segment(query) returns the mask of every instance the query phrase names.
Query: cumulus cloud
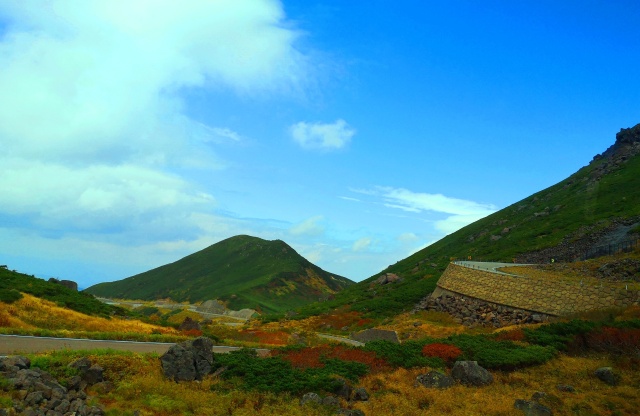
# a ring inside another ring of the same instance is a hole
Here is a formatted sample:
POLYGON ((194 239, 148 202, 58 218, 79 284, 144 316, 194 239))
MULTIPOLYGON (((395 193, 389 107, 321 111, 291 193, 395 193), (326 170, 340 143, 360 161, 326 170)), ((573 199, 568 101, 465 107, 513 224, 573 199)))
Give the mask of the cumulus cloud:
POLYGON ((290 133, 295 142, 304 148, 311 149, 334 150, 342 148, 347 145, 355 134, 356 130, 352 128, 343 119, 339 119, 332 124, 322 123, 316 123, 298 122, 290 127, 290 133))
POLYGON ((304 235, 309 236, 315 236, 323 234, 326 228, 320 223, 325 218, 322 216, 314 216, 300 223, 295 225, 289 229, 290 234, 296 236, 300 236, 304 235))
POLYGON ((0 192, 2 196, 0 214, 10 218, 4 223, 44 232, 51 230, 89 230, 102 233, 145 228, 157 235, 162 230, 199 228, 189 218, 195 212, 210 213, 215 200, 187 178, 176 174, 180 168, 212 169, 226 166, 212 151, 211 143, 241 141, 241 134, 225 127, 203 125, 186 114, 185 92, 199 88, 230 91, 240 95, 297 93, 305 84, 309 69, 308 58, 295 46, 300 33, 287 24, 281 3, 274 0, 186 0, 179 3, 171 0, 93 0, 89 1, 59 0, 46 1, 26 0, 17 2, 0 2, 0 15, 5 25, 0 41, 0 149, 0 192))

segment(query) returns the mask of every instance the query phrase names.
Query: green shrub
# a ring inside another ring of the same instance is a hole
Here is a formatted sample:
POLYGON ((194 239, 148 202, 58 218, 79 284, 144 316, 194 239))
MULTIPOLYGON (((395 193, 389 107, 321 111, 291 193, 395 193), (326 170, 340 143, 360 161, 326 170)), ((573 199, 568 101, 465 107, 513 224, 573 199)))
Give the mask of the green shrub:
POLYGON ((549 346, 561 351, 566 351, 569 343, 573 342, 575 338, 583 337, 598 325, 594 322, 579 320, 573 320, 565 323, 555 323, 544 325, 534 329, 524 329, 526 336, 526 341, 530 343, 542 346, 549 346))
POLYGON ((14 289, 6 289, 0 288, 0 302, 4 302, 5 303, 10 304, 21 299, 23 296, 20 292, 14 289))
POLYGON ((402 344, 398 344, 387 341, 373 341, 366 343, 364 350, 375 352, 377 356, 385 360, 390 364, 397 367, 409 368, 426 366, 440 368, 444 367, 445 363, 442 359, 434 357, 426 357, 422 355, 422 348, 426 345, 435 341, 431 339, 425 339, 417 341, 407 341, 402 344))
POLYGON ((451 343, 463 350, 463 359, 478 361, 479 365, 489 369, 512 370, 529 366, 542 364, 550 360, 555 356, 557 351, 552 347, 545 347, 537 345, 524 346, 516 344, 510 341, 497 341, 485 336, 455 335, 448 338, 451 343))
POLYGON ((334 392, 341 384, 338 378, 346 378, 354 381, 368 372, 367 366, 361 363, 330 359, 324 360, 324 367, 299 370, 292 367, 290 363, 279 357, 259 358, 254 350, 243 349, 227 354, 215 355, 215 364, 217 368, 227 367, 220 377, 228 381, 229 386, 215 386, 216 389, 223 389, 227 387, 231 389, 240 388, 248 390, 267 391, 276 393, 287 392, 295 394, 311 391, 319 391, 334 392))

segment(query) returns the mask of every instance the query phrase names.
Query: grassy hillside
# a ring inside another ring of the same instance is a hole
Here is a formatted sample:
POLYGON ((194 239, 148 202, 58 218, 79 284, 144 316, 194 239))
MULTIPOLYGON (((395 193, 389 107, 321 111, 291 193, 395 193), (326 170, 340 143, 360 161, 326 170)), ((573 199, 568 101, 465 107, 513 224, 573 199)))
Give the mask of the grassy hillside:
POLYGON ((341 307, 364 312, 370 316, 390 316, 411 309, 416 302, 434 289, 438 279, 452 258, 469 258, 489 261, 548 262, 552 258, 561 261, 572 261, 580 258, 607 236, 615 235, 619 238, 638 238, 640 228, 640 124, 630 129, 623 129, 616 137, 616 143, 601 155, 597 155, 591 163, 563 181, 467 226, 336 295, 333 301, 313 304, 302 309, 300 316, 308 316, 341 307), (383 273, 393 273, 405 279, 401 282, 379 286, 374 281, 383 273))
POLYGON ((7 304, 17 301, 22 298, 22 293, 27 293, 53 302, 60 306, 89 315, 108 316, 125 313, 123 309, 102 303, 89 294, 75 291, 67 288, 59 284, 54 283, 3 268, 0 268, 0 302, 7 304))
POLYGON ((188 301, 193 302, 215 299, 225 300, 231 309, 252 308, 268 311, 282 311, 303 305, 339 291, 353 283, 346 278, 326 272, 305 259, 283 241, 268 241, 249 236, 236 236, 220 242, 173 263, 115 282, 98 284, 85 290, 89 293, 100 296, 135 299, 155 299, 170 298, 176 301, 188 301))

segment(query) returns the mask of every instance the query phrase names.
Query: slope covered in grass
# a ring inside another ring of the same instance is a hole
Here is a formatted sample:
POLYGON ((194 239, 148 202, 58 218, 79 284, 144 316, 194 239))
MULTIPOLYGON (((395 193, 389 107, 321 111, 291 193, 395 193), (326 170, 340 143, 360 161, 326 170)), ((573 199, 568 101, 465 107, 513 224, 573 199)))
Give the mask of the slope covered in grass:
POLYGON ((603 241, 608 235, 616 234, 619 239, 640 237, 640 125, 623 130, 616 135, 616 143, 601 155, 597 155, 590 163, 568 178, 467 226, 336 295, 334 300, 310 305, 302 309, 300 316, 304 317, 340 308, 362 311, 368 316, 392 316, 400 312, 410 310, 417 301, 435 289, 438 279, 451 260, 457 258, 490 261, 544 263, 553 258, 559 261, 572 261, 580 258, 603 241), (401 283, 378 285, 374 282, 384 273, 393 273, 404 279, 401 283))
POLYGON ((87 288, 87 292, 100 296, 146 300, 168 298, 181 302, 186 300, 192 302, 219 299, 226 301, 230 309, 252 308, 267 311, 282 311, 312 302, 323 296, 335 293, 352 284, 349 279, 326 272, 302 257, 292 248, 281 240, 269 241, 249 236, 236 236, 220 242, 177 261, 117 282, 103 283, 87 288))
POLYGON ((89 294, 75 291, 64 286, 3 268, 0 268, 0 302, 9 303, 20 299, 20 292, 30 294, 54 302, 58 305, 64 307, 86 314, 91 315, 109 316, 115 313, 124 313, 123 309, 102 303, 89 294))

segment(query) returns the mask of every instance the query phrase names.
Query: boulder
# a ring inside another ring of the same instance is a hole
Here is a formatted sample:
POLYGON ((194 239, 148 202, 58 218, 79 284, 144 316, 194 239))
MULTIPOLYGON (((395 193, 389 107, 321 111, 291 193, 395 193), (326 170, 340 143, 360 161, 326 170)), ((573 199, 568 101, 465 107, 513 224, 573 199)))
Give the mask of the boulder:
POLYGON ((384 340, 399 344, 400 342, 396 331, 387 330, 371 328, 351 335, 352 339, 360 342, 365 343, 372 341, 380 340, 384 340))
POLYGON ((354 390, 353 396, 353 400, 358 401, 368 401, 369 397, 369 395, 365 388, 359 387, 354 390))
POLYGON ((162 366, 163 372, 166 377, 175 381, 185 381, 200 380, 206 375, 211 373, 212 367, 214 361, 212 352, 213 344, 212 340, 206 337, 200 337, 193 340, 186 341, 172 346, 167 352, 160 357, 162 366))
POLYGON ((492 374, 482 367, 478 365, 477 361, 456 361, 452 369, 451 374, 453 379, 465 385, 476 386, 482 386, 491 384, 493 382, 493 378, 492 374))
POLYGON ((417 376, 416 381, 422 385, 428 388, 437 388, 444 389, 453 386, 455 383, 453 378, 445 374, 438 371, 433 370, 428 373, 417 376))
POLYGON ((620 380, 620 376, 614 372, 611 367, 602 367, 597 369, 594 373, 596 377, 605 383, 609 385, 614 386, 618 385, 620 380))
POLYGON ((340 403, 339 399, 334 396, 327 396, 322 399, 322 400, 321 404, 328 407, 339 407, 340 403))
POLYGON ((339 384, 335 391, 335 392, 338 396, 343 398, 347 401, 351 399, 352 389, 351 385, 344 379, 341 378, 336 380, 339 384))

